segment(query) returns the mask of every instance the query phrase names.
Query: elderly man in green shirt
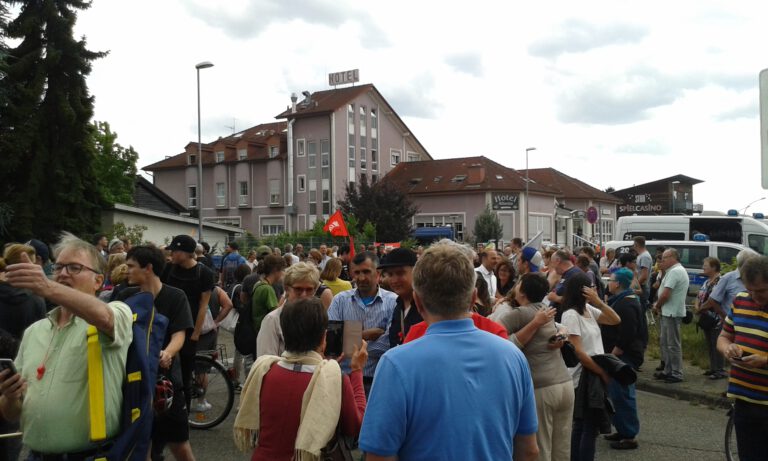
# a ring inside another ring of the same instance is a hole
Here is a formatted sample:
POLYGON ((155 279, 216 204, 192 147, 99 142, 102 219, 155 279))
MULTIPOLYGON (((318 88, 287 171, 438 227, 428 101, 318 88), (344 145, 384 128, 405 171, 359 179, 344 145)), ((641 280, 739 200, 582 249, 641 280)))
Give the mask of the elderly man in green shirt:
POLYGON ((98 330, 103 352, 103 371, 107 437, 115 437, 120 429, 120 413, 122 402, 121 387, 125 377, 125 363, 129 344, 132 340, 132 313, 128 306, 120 302, 106 304, 94 296, 104 281, 103 270, 104 262, 95 247, 69 234, 65 234, 58 247, 53 280, 47 279, 41 267, 29 261, 7 267, 7 282, 13 286, 28 289, 58 305, 47 317, 35 323, 26 330, 15 362, 17 373, 12 375, 8 369, 0 373, 0 412, 6 420, 21 420, 24 444, 31 450, 31 459, 35 460, 50 456, 67 455, 61 459, 84 459, 95 451, 98 444, 90 440, 87 358, 87 327, 93 324, 98 330))
POLYGON ((689 280, 687 272, 680 263, 678 253, 675 249, 671 248, 663 252, 660 267, 664 272, 657 302, 653 309, 661 313, 660 348, 665 369, 653 376, 657 379, 662 380, 666 383, 671 384, 682 382, 683 378, 681 336, 681 323, 686 314, 685 302, 689 286, 689 280))

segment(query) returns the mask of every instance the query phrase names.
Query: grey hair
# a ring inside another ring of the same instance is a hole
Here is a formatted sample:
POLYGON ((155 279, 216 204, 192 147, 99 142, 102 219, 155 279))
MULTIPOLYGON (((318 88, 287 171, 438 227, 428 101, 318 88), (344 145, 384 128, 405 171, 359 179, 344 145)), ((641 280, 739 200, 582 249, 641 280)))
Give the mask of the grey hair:
POLYGON ((754 250, 750 249, 743 249, 737 254, 736 258, 737 268, 741 269, 746 262, 750 259, 761 255, 754 250))
POLYGON ((67 250, 71 250, 83 253, 90 259, 92 268, 100 274, 104 274, 106 266, 106 263, 104 259, 98 251, 95 246, 83 240, 68 232, 62 232, 59 242, 54 246, 53 250, 54 258, 57 259, 62 251, 67 250))

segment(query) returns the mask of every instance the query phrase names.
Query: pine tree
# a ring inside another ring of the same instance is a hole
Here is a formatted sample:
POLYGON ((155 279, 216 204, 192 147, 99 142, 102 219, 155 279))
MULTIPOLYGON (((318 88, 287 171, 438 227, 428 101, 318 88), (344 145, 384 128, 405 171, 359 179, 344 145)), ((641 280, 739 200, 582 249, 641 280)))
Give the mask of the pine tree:
POLYGON ((101 204, 93 168, 95 151, 93 133, 94 128, 90 123, 93 113, 93 98, 88 91, 85 77, 91 73, 91 62, 105 54, 87 50, 85 39, 75 40, 73 30, 78 10, 90 8, 90 2, 75 0, 36 0, 14 1, 2 0, 6 3, 22 4, 19 15, 6 26, 7 38, 22 40, 16 47, 8 50, 5 78, 0 81, 0 92, 7 94, 7 103, 0 114, 0 150, 3 154, 3 167, 0 171, 0 209, 4 203, 10 206, 12 213, 7 229, 11 239, 22 240, 33 236, 52 242, 62 229, 81 235, 97 231, 99 224, 101 204))
POLYGON ((496 213, 491 211, 488 205, 485 210, 478 215, 475 222, 474 229, 475 238, 477 243, 484 243, 493 240, 500 240, 503 234, 503 226, 496 213))

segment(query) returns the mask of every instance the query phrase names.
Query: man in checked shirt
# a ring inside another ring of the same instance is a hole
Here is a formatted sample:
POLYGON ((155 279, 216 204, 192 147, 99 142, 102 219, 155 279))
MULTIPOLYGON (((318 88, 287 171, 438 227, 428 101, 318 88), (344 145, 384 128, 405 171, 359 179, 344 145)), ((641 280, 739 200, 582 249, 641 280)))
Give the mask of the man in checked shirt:
MULTIPOLYGON (((373 253, 368 251, 357 254, 350 264, 350 275, 357 288, 339 293, 334 298, 329 308, 328 313, 329 320, 357 320, 362 322, 362 338, 368 342, 368 360, 363 369, 363 379, 366 395, 369 393, 376 367, 380 358, 390 347, 388 331, 395 306, 397 298, 396 294, 379 287, 378 257, 373 253)), ((341 362, 342 370, 346 373, 350 373, 349 357, 341 362)))

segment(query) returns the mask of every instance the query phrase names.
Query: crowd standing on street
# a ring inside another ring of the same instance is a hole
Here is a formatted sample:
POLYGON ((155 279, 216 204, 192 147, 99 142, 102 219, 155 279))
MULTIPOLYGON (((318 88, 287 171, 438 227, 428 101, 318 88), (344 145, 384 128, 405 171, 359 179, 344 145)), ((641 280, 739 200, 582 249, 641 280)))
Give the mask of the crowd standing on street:
MULTIPOLYGON (((23 439, 1 439, 0 452, 5 459, 17 459, 25 444, 31 460, 86 460, 102 448, 89 438, 87 330, 92 325, 103 351, 107 441, 122 431, 119 417, 128 348, 132 342, 132 312, 126 301, 138 293, 150 293, 157 313, 168 320, 156 370, 174 389, 167 409, 157 412, 147 437, 152 441, 148 459, 162 460, 166 449, 176 460, 194 460, 194 440, 190 440, 188 412, 207 412, 212 405, 203 398, 191 401, 193 381, 194 353, 216 349, 220 326, 232 332, 236 350, 233 376, 240 398, 234 425, 234 444, 257 460, 320 460, 357 446, 370 459, 495 459, 593 460, 599 433, 617 450, 639 448, 640 423, 634 380, 643 363, 648 340, 648 311, 659 314, 662 365, 654 376, 666 384, 682 382, 681 323, 686 314, 688 276, 675 248, 666 248, 655 266, 643 237, 635 237, 630 253, 598 255, 593 248, 534 248, 517 238, 502 248, 482 245, 474 249, 446 239, 422 249, 333 246, 304 247, 300 242, 246 249, 242 256, 237 242, 230 242, 220 263, 213 264, 209 246, 186 235, 176 235, 164 249, 98 234, 88 243, 66 233, 51 257, 47 245, 37 240, 5 246, 0 264, 0 358, 13 359, 14 368, 0 372, 0 429, 6 433, 22 430, 23 439), (330 341, 342 341, 344 353, 327 354, 330 341), (327 333, 332 326, 344 333, 332 340, 327 333)), ((765 416, 768 351, 768 259, 746 249, 736 257, 738 270, 720 276, 720 262, 712 257, 704 260, 705 281, 693 306, 710 349, 708 374, 713 379, 729 376, 728 394, 736 399, 736 428, 741 459, 763 459, 759 443, 768 433, 765 416)))

